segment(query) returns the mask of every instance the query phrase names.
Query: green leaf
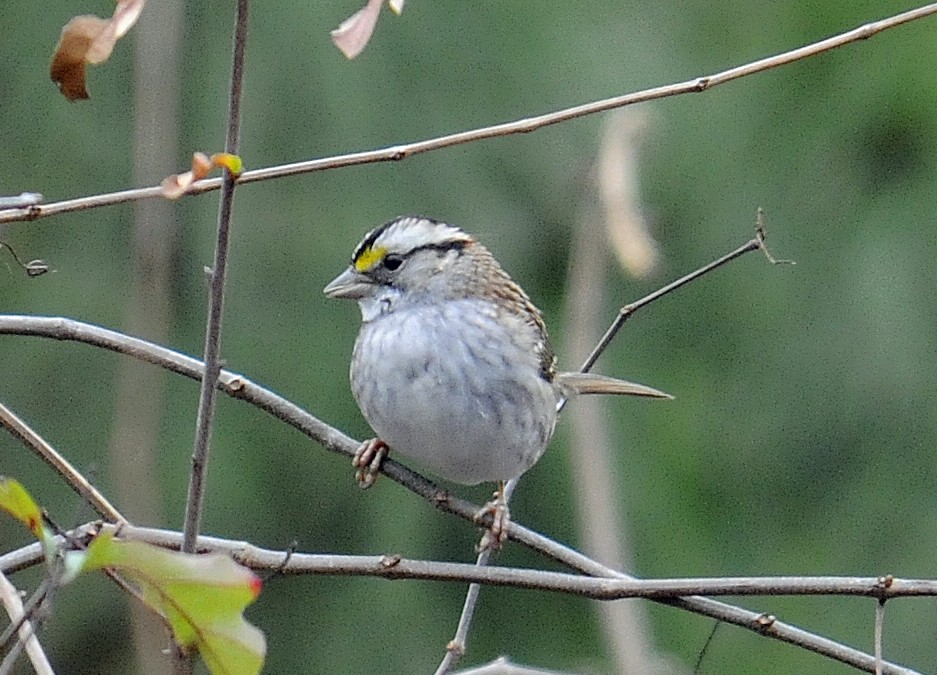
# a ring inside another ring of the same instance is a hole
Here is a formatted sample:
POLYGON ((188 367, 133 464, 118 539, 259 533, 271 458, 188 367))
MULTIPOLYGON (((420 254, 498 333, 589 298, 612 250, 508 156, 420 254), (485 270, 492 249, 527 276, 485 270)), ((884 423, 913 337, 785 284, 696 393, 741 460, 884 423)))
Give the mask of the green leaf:
POLYGON ((54 546, 54 536, 44 525, 41 511, 37 504, 26 489, 15 479, 0 476, 0 507, 22 523, 32 532, 34 536, 42 542, 48 555, 50 545, 54 546))
POLYGON ((197 647, 213 675, 253 675, 261 670, 265 653, 265 641, 263 633, 243 619, 242 611, 260 594, 260 579, 249 570, 235 563, 230 557, 220 554, 195 555, 169 551, 142 542, 117 540, 107 533, 98 537, 89 545, 83 569, 112 568, 137 586, 147 605, 164 616, 169 624, 176 642, 183 647, 197 647))

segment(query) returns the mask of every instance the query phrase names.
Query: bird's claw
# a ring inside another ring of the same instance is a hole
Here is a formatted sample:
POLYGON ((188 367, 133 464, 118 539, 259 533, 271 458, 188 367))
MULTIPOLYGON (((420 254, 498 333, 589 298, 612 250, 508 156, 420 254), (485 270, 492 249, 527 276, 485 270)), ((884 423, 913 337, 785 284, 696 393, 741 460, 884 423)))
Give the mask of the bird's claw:
POLYGON ((367 489, 375 483, 380 473, 381 464, 389 452, 389 448, 380 438, 372 438, 362 443, 353 456, 352 465, 356 470, 355 479, 361 489, 367 489))
POLYGON ((507 533, 510 521, 510 515, 508 505, 504 497, 502 485, 495 492, 492 500, 488 502, 473 515, 476 523, 483 524, 487 517, 491 516, 491 521, 476 549, 478 553, 488 550, 497 551, 507 538, 507 533))

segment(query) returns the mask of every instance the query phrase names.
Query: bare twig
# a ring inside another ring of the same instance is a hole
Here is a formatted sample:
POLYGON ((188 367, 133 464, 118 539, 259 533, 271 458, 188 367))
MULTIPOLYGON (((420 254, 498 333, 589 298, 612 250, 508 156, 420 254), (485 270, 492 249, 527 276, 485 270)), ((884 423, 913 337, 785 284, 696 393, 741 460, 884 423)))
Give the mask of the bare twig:
POLYGON ((25 192, 18 195, 0 197, 0 210, 15 208, 24 208, 40 204, 43 200, 43 196, 38 193, 33 193, 25 192))
MULTIPOLYGON (((641 579, 620 575, 614 578, 601 578, 587 575, 531 569, 409 559, 396 555, 365 555, 315 554, 258 547, 246 541, 201 535, 197 539, 196 552, 225 553, 242 565, 256 571, 271 571, 286 575, 361 576, 400 580, 419 580, 482 584, 561 593, 605 601, 640 598, 653 600, 679 598, 690 595, 763 597, 768 596, 820 596, 865 597, 880 600, 937 596, 937 579, 894 578, 887 589, 882 589, 880 577, 824 576, 722 577, 694 577, 641 579)), ((169 550, 180 550, 185 536, 179 531, 128 525, 121 526, 91 522, 64 534, 58 540, 64 547, 70 542, 82 542, 101 533, 112 534, 122 539, 143 541, 169 550)), ((42 544, 33 543, 0 556, 0 573, 9 574, 18 572, 43 562, 42 544)))
POLYGON ((883 655, 883 636, 885 612, 885 605, 886 599, 880 598, 876 606, 875 619, 874 644, 875 674, 882 675, 884 662, 883 655))
POLYGON ((108 521, 116 523, 128 522, 112 504, 76 469, 59 453, 26 423, 1 402, 0 404, 0 425, 7 429, 11 434, 32 450, 41 459, 50 465, 65 481, 74 490, 99 514, 108 521))
MULTIPOLYGON (((331 576, 370 576, 396 580, 401 579, 480 583, 570 594, 601 600, 643 598, 664 602, 695 611, 704 606, 718 611, 704 613, 764 635, 795 644, 868 672, 875 672, 875 657, 784 623, 771 616, 737 608, 698 595, 760 596, 789 595, 832 595, 893 598, 937 595, 937 581, 930 579, 893 579, 887 588, 883 588, 880 577, 744 577, 640 580, 608 570, 603 578, 545 571, 404 559, 395 555, 372 556, 290 553, 284 564, 288 552, 259 548, 247 542, 199 536, 196 550, 228 553, 239 563, 254 569, 289 574, 311 574, 331 576)), ((174 549, 180 549, 184 535, 175 531, 128 526, 119 529, 120 536, 174 549)), ((0 572, 11 573, 39 563, 42 559, 41 546, 37 543, 0 556, 0 572)), ((95 522, 68 534, 70 538, 78 540, 103 530, 95 522)), ((916 671, 882 661, 883 672, 909 674, 916 671)), ((546 539, 515 524, 523 539, 546 539)), ((607 569, 593 561, 576 566, 594 570, 607 569)), ((571 551, 567 562, 589 560, 571 551)), ((103 532, 117 532, 115 525, 104 525, 103 532)), ((551 541, 548 548, 563 547, 551 541)))
MULTIPOLYGON (((446 647, 446 653, 436 670, 434 675, 444 675, 452 671, 461 659, 466 650, 468 633, 474 614, 481 588, 481 583, 471 583, 466 594, 455 635, 446 647)), ((482 570, 488 564, 492 551, 491 547, 485 547, 478 555, 475 566, 482 570)))
MULTIPOLYGON (((219 357, 232 207, 235 177, 225 168, 219 211, 214 265, 209 278, 210 291, 204 354, 204 367, 197 418, 196 431, 184 527, 185 539, 183 550, 191 552, 198 534, 201 517, 215 406, 215 394, 221 367, 219 357)), ((238 0, 229 104, 229 115, 225 151, 237 155, 239 146, 240 115, 248 16, 248 0, 238 0)))
MULTIPOLYGON (((881 32, 937 13, 937 3, 933 3, 877 21, 868 23, 851 30, 811 44, 706 76, 579 105, 532 117, 415 142, 396 145, 385 148, 262 168, 243 173, 239 179, 242 184, 294 175, 378 162, 397 161, 422 153, 486 139, 534 131, 544 127, 604 111, 677 95, 703 92, 725 83, 820 54, 873 36, 881 32)), ((113 205, 141 199, 162 198, 162 192, 159 185, 0 211, 0 223, 32 220, 57 214, 113 205)), ((223 180, 215 178, 196 182, 189 189, 187 194, 198 194, 219 189, 223 180)))
MULTIPOLYGON (((233 199, 236 179, 229 169, 225 167, 220 198, 214 261, 209 277, 209 299, 205 334, 204 363, 197 416, 191 472, 185 511, 183 551, 193 553, 201 522, 215 409, 215 395, 221 367, 220 348, 233 199)), ((236 156, 239 151, 240 116, 249 6, 248 0, 238 0, 235 25, 225 152, 236 156)), ((173 652, 174 672, 178 675, 191 675, 194 667, 194 655, 175 646, 173 652)))
POLYGON ((16 264, 30 277, 35 277, 43 275, 49 271, 48 265, 43 261, 38 259, 27 261, 23 261, 19 256, 14 248, 5 242, 0 241, 0 249, 5 249, 9 251, 16 264))
POLYGON ((643 307, 689 283, 747 253, 757 250, 767 251, 764 244, 764 233, 762 229, 758 229, 754 238, 738 248, 722 257, 674 281, 638 300, 622 307, 616 318, 579 369, 583 372, 588 372, 608 346, 629 318, 643 307))
POLYGON ((19 624, 18 630, 19 640, 25 647, 26 653, 37 675, 55 675, 51 665, 37 637, 30 621, 25 617, 23 605, 17 590, 4 574, 0 571, 0 600, 13 624, 19 624))

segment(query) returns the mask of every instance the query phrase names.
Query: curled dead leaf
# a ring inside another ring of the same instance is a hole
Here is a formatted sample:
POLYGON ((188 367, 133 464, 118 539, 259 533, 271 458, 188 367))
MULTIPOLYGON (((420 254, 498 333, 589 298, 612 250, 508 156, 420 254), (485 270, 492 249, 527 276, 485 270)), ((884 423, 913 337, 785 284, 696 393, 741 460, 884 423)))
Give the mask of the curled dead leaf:
POLYGON ((208 156, 200 152, 193 153, 191 169, 183 173, 168 176, 162 181, 160 185, 163 196, 169 199, 177 199, 185 194, 186 190, 196 181, 207 176, 213 166, 208 156))
POLYGON ((109 57, 117 40, 124 36, 136 22, 145 4, 145 0, 119 0, 112 16, 108 20, 92 15, 83 15, 74 17, 64 26, 58 43, 55 49, 50 69, 50 77, 58 86, 64 96, 71 101, 89 98, 85 82, 85 69, 88 64, 93 65, 101 63, 109 57))
MULTIPOLYGON (((334 44, 348 59, 352 59, 359 55, 368 43, 373 33, 384 0, 369 0, 363 8, 341 23, 339 27, 330 33, 334 44)), ((399 15, 403 11, 404 0, 387 0, 392 12, 399 15)))
POLYGON ((243 162, 239 156, 231 153, 215 153, 210 157, 203 153, 197 152, 193 154, 191 169, 183 173, 168 176, 160 184, 162 195, 168 199, 177 199, 185 194, 188 189, 194 182, 206 178, 213 168, 223 168, 228 170, 235 178, 243 172, 243 162))

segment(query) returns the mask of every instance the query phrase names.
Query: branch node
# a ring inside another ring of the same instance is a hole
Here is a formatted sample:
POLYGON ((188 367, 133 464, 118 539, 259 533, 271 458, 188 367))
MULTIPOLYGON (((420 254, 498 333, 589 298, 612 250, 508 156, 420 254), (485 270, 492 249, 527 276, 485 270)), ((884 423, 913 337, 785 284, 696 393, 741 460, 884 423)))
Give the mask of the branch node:
POLYGON ((894 582, 894 577, 890 573, 877 578, 875 585, 875 590, 878 591, 876 598, 877 597, 880 603, 884 603, 888 599, 892 597, 890 591, 894 582))
POLYGON ((225 390, 234 396, 238 396, 243 393, 247 385, 243 377, 236 375, 228 380, 225 386, 225 390))
POLYGON ((460 641, 454 639, 449 642, 446 646, 446 650, 451 653, 460 658, 464 655, 465 651, 465 645, 460 641))
POLYGON ((390 569, 399 565, 402 559, 401 555, 393 554, 381 556, 380 565, 383 569, 390 569))
POLYGON ((755 618, 753 622, 753 626, 759 633, 767 633, 772 627, 777 620, 777 618, 773 615, 764 613, 755 618))
POLYGON ((759 206, 756 213, 756 235, 755 240, 759 249, 760 249, 771 264, 778 265, 782 264, 787 265, 796 265, 796 261, 785 259, 775 259, 769 251, 765 242, 767 234, 764 222, 764 210, 759 206))

